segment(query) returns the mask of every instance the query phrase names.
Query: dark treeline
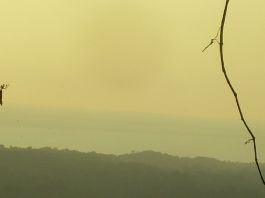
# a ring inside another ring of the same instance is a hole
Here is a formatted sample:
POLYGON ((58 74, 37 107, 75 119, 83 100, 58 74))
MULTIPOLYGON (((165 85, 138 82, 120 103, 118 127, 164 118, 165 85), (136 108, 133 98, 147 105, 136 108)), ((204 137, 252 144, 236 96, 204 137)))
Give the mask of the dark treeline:
POLYGON ((265 198, 265 190, 260 182, 254 164, 223 162, 209 158, 197 157, 199 158, 181 158, 150 151, 129 154, 117 156, 113 155, 106 155, 94 153, 83 153, 75 151, 65 150, 60 150, 48 148, 36 149, 28 148, 24 149, 15 147, 7 148, 0 146, 0 197, 7 198, 88 198, 195 198, 253 198, 265 198))

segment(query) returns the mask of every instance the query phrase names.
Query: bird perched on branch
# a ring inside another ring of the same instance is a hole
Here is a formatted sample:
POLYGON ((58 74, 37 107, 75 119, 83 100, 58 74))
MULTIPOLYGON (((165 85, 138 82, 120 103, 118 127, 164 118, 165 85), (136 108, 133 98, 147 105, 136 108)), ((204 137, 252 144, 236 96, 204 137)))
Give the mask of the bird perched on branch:
POLYGON ((0 87, 0 105, 4 104, 3 103, 2 99, 3 97, 2 96, 3 90, 7 88, 9 85, 7 84, 2 84, 0 87))

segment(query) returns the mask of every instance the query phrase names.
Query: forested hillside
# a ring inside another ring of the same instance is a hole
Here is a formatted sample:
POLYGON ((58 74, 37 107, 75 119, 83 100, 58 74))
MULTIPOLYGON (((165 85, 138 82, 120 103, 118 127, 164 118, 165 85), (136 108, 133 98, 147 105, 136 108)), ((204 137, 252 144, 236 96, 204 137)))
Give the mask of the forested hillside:
POLYGON ((99 198, 193 198, 197 197, 206 198, 251 198, 265 198, 265 189, 261 184, 255 168, 252 164, 241 163, 223 162, 213 159, 200 157, 196 158, 182 158, 160 153, 149 151, 116 156, 93 153, 83 153, 75 151, 51 149, 51 148, 34 149, 30 148, 23 149, 14 147, 8 148, 1 146, 0 151, 0 197, 7 198, 99 198))

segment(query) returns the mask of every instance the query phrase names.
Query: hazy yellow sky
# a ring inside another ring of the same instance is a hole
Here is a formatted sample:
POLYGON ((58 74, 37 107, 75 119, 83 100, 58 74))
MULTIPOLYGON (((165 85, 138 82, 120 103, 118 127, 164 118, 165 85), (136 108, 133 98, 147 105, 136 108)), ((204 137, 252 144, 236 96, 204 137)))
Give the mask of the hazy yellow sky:
MULTIPOLYGON (((6 82, 12 84, 6 95, 7 104, 67 107, 74 108, 78 107, 92 109, 169 113, 183 115, 234 117, 236 114, 232 97, 225 83, 220 69, 217 46, 213 46, 203 55, 201 51, 218 29, 224 0, 182 1, 160 0, 153 1, 141 0, 102 0, 98 1, 68 0, 50 0, 44 1, 28 0, 1 1, 0 16, 1 29, 0 34, 0 47, 1 82, 6 82)), ((242 105, 251 119, 263 119, 265 115, 265 93, 264 89, 265 59, 264 52, 265 14, 263 10, 265 3, 260 0, 251 5, 245 0, 231 1, 227 23, 225 42, 228 71, 242 99, 242 105)))
MULTIPOLYGON (((164 114, 171 114, 179 116, 228 119, 239 122, 238 115, 233 98, 224 80, 220 65, 217 45, 208 49, 205 54, 200 51, 207 45, 218 29, 225 0, 203 0, 199 1, 189 0, 93 0, 48 0, 44 1, 30 0, 13 0, 0 2, 0 77, 1 83, 9 83, 10 87, 4 94, 6 106, 29 106, 43 108, 64 108, 109 111, 142 112, 164 114)), ((244 111, 251 123, 265 122, 265 53, 265 14, 264 10, 265 4, 264 0, 258 0, 251 4, 246 0, 231 0, 225 32, 225 52, 228 71, 234 85, 238 92, 244 111)))

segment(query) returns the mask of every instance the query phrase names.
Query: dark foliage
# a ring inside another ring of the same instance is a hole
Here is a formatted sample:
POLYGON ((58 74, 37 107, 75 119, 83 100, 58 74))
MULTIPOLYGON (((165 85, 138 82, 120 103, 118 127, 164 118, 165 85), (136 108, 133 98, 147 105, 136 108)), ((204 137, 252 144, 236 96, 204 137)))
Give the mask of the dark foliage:
POLYGON ((24 149, 14 147, 10 148, 6 148, 2 146, 0 149, 0 173, 1 177, 0 184, 0 197, 9 198, 31 198, 35 197, 42 198, 123 198, 192 198, 198 197, 207 198, 236 198, 265 197, 265 192, 257 177, 255 168, 249 164, 227 162, 223 162, 208 158, 181 158, 150 151, 118 156, 93 153, 82 153, 74 151, 50 149, 51 148, 35 149, 30 148, 24 149))

